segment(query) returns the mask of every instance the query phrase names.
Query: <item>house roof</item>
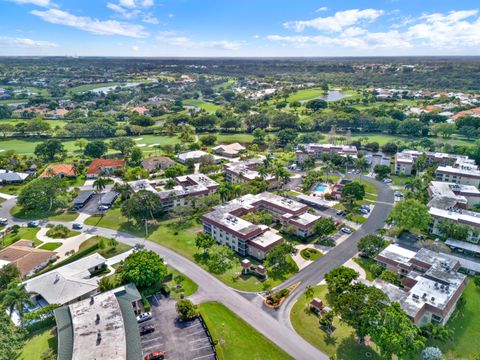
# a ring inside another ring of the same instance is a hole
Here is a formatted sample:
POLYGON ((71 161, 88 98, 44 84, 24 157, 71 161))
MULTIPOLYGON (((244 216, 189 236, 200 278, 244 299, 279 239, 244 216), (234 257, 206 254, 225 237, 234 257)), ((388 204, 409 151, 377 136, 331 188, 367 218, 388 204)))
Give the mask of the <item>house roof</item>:
POLYGON ((125 161, 120 159, 106 159, 100 158, 92 161, 87 171, 87 174, 95 174, 102 169, 107 167, 112 168, 120 168, 125 166, 125 161))
POLYGON ((7 182, 18 181, 22 181, 26 179, 30 175, 27 173, 13 172, 8 170, 0 169, 0 182, 4 181, 7 182))
POLYGON ((212 149, 216 152, 221 152, 230 154, 235 155, 242 151, 246 149, 244 146, 237 142, 237 143, 226 144, 218 145, 212 149))
POLYGON ((20 272, 22 277, 28 274, 39 266, 47 262, 57 254, 55 252, 32 247, 33 242, 28 240, 21 240, 0 250, 0 261, 15 264, 20 272))
POLYGON ((66 176, 70 177, 74 177, 75 173, 73 165, 69 164, 52 164, 47 167, 41 175, 41 177, 47 177, 54 176, 59 174, 63 174, 66 176))
POLYGON ((97 253, 91 255, 28 280, 23 283, 28 291, 41 295, 49 304, 64 304, 79 298, 94 291, 98 288, 98 279, 95 277, 91 277, 90 269, 105 263, 106 259, 97 253))
POLYGON ((164 156, 159 156, 157 157, 153 157, 147 158, 142 160, 142 165, 146 170, 156 169, 159 164, 172 166, 176 164, 176 162, 169 158, 164 156))

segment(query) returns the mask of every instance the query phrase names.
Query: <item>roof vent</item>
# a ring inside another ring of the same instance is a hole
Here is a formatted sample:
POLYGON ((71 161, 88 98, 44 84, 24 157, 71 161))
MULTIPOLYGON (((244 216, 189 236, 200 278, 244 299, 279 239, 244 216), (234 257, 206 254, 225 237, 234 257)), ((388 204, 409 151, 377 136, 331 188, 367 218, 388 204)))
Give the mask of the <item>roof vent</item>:
POLYGON ((96 317, 95 323, 98 325, 100 321, 100 316, 97 312, 96 317))
POLYGON ((94 303, 94 296, 90 296, 90 305, 93 305, 94 303))

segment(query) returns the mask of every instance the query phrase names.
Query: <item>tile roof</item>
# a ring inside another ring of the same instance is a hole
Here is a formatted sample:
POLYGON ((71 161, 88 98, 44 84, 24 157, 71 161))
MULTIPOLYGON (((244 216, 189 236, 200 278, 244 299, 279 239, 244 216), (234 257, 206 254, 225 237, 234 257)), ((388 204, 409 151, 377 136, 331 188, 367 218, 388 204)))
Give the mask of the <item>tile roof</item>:
POLYGON ((116 168, 120 168, 125 166, 125 162, 124 160, 116 159, 108 159, 100 158, 92 161, 87 171, 87 174, 95 174, 103 168, 107 167, 116 168))
POLYGON ((69 164, 52 164, 47 167, 41 175, 41 177, 47 177, 54 176, 60 174, 64 174, 65 176, 74 177, 75 175, 74 169, 73 165, 69 164))
POLYGON ((19 270, 22 277, 27 275, 32 271, 56 256, 55 252, 32 247, 32 241, 26 240, 21 240, 0 250, 0 260, 15 264, 19 270))

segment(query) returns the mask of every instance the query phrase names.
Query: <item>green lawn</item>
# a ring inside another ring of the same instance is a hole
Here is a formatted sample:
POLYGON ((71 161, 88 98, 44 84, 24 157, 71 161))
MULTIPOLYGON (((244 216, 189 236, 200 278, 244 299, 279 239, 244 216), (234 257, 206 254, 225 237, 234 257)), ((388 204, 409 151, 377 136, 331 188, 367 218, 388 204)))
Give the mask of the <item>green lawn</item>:
MULTIPOLYGON (((297 333, 313 345, 331 357, 335 356, 336 360, 345 360, 378 359, 381 357, 370 347, 366 347, 359 344, 355 341, 352 328, 342 323, 337 316, 334 319, 333 325, 335 329, 332 335, 329 335, 319 327, 319 318, 307 309, 307 305, 308 301, 305 296, 301 296, 293 307, 290 316, 292 324, 297 333), (365 356, 368 351, 372 355, 369 357, 365 356)), ((328 306, 328 293, 326 285, 322 285, 314 288, 314 297, 319 298, 328 306)))
POLYGON ((200 312, 213 338, 219 359, 224 360, 266 359, 270 360, 291 359, 291 357, 286 353, 228 309, 222 304, 215 302, 207 302, 199 305, 200 312))
POLYGON ((108 242, 109 239, 101 236, 96 236, 92 237, 85 241, 80 244, 79 248, 79 252, 84 250, 98 243, 102 240, 105 247, 97 249, 95 252, 97 252, 105 258, 109 258, 118 255, 131 249, 130 246, 119 242, 114 248, 108 242))
POLYGON ((168 265, 168 271, 173 274, 172 280, 165 284, 171 289, 170 296, 174 298, 180 298, 180 293, 182 293, 186 296, 189 296, 195 293, 198 289, 198 285, 192 280, 182 273, 175 269, 168 265), (180 275, 185 279, 181 283, 181 287, 180 291, 176 290, 176 284, 173 277, 180 275))
POLYGON ((42 354, 50 350, 56 355, 57 350, 57 346, 56 329, 57 328, 53 327, 48 329, 40 331, 30 336, 27 340, 18 356, 17 360, 28 360, 41 359, 42 354))
POLYGON ((60 242, 48 242, 50 243, 46 243, 41 246, 40 245, 40 249, 53 251, 60 247, 63 244, 60 242))
MULTIPOLYGON (((49 124, 52 129, 56 128, 57 126, 61 128, 63 128, 68 122, 64 120, 49 119, 45 119, 44 122, 49 124)), ((10 124, 15 125, 21 122, 27 122, 30 120, 22 119, 16 119, 12 118, 10 119, 4 119, 0 120, 0 124, 10 124)))
POLYGON ((34 211, 24 211, 20 206, 16 205, 11 210, 11 215, 19 219, 31 220, 46 219, 52 221, 62 221, 67 222, 75 220, 78 216, 78 213, 74 212, 66 211, 65 212, 61 211, 54 212, 34 211))
MULTIPOLYGON (((148 239, 171 249, 195 262, 198 251, 195 245, 195 238, 197 233, 202 231, 201 225, 191 224, 186 228, 178 228, 175 224, 173 220, 163 220, 159 225, 150 227, 148 239)), ((269 273, 269 279, 265 281, 261 281, 253 275, 245 276, 241 275, 242 269, 240 263, 242 259, 240 256, 236 256, 232 268, 221 274, 213 274, 219 279, 229 286, 242 291, 262 291, 267 287, 274 287, 279 284, 298 271, 298 269, 292 259, 289 272, 281 274, 273 273, 269 273)), ((95 216, 90 217, 86 219, 85 224, 95 226, 100 226, 117 230, 128 232, 140 237, 145 237, 145 229, 133 226, 120 212, 120 208, 118 205, 108 211, 103 218, 95 216)))
POLYGON ((218 108, 218 106, 212 103, 197 99, 186 99, 182 101, 184 105, 190 106, 194 106, 202 109, 210 113, 215 113, 215 112, 218 108))
POLYGON ((253 141, 253 137, 251 134, 243 133, 218 133, 214 135, 218 136, 217 137, 217 142, 220 143, 232 143, 236 142, 245 143, 250 143, 253 141))
POLYGON ((98 88, 114 86, 119 85, 119 83, 117 82, 109 82, 111 83, 106 83, 90 84, 77 86, 72 88, 68 89, 68 92, 72 94, 80 93, 93 90, 98 88))
POLYGON ((288 102, 303 101, 310 100, 320 96, 324 95, 324 90, 323 90, 319 88, 311 88, 309 89, 303 89, 296 92, 289 96, 287 99, 288 102))
POLYGON ((40 228, 36 228, 20 227, 20 228, 17 234, 13 234, 12 232, 8 233, 3 240, 4 242, 4 246, 6 246, 10 245, 15 242, 22 239, 26 240, 30 240, 34 241, 34 245, 37 241, 39 245, 41 243, 37 238, 36 236, 40 228))
POLYGON ((368 281, 372 281, 376 278, 370 270, 370 266, 377 263, 374 260, 365 258, 355 257, 353 260, 359 265, 360 265, 365 272, 366 274, 366 278, 368 281))
POLYGON ((480 288, 476 287, 472 278, 469 278, 468 284, 462 296, 466 300, 463 308, 457 308, 452 316, 446 326, 454 331, 453 341, 439 346, 444 353, 446 359, 476 359, 480 351, 480 341, 477 340, 480 338, 480 314, 478 310, 480 309, 480 288))
POLYGON ((323 256, 323 253, 321 251, 314 249, 310 248, 306 248, 306 249, 301 250, 300 254, 304 260, 310 260, 314 261, 318 259, 323 256))
POLYGON ((410 176, 408 176, 390 175, 391 180, 392 178, 393 184, 394 185, 398 186, 402 186, 407 185, 405 184, 414 178, 410 176))

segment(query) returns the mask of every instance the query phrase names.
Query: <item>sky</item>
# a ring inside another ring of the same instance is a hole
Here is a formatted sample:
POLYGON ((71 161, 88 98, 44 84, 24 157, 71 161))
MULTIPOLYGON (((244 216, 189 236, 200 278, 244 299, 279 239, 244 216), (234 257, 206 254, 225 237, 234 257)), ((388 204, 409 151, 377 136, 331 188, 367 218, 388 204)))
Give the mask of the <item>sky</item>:
POLYGON ((471 0, 338 0, 332 1, 310 0, 80 0, 0 0, 0 55, 29 55, 179 57, 294 57, 439 55, 480 55, 480 2, 471 0))

